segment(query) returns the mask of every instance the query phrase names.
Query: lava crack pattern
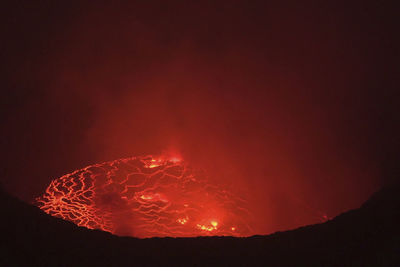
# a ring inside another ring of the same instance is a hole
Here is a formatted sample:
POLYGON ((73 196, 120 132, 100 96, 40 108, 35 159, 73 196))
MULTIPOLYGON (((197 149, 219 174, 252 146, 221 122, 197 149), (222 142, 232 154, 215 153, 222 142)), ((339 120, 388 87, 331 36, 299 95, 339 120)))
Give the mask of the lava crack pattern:
POLYGON ((250 213, 247 207, 247 202, 229 191, 208 182, 204 172, 191 168, 178 158, 165 159, 148 156, 123 159, 92 165, 61 177, 52 181, 42 196, 37 199, 37 205, 48 214, 71 221, 80 226, 84 226, 90 229, 99 229, 119 235, 127 235, 141 238, 170 236, 175 237, 183 237, 211 235, 247 236, 253 234, 249 222, 250 213))

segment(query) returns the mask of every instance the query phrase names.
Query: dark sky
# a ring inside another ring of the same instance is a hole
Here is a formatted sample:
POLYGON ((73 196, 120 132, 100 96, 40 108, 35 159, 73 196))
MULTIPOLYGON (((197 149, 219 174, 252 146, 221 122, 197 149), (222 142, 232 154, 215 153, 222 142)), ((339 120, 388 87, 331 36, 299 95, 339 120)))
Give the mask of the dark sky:
POLYGON ((82 1, 9 1, 1 9, 1 40, 0 44, 2 92, 1 99, 1 181, 5 188, 22 199, 30 201, 44 190, 52 179, 90 164, 135 155, 158 154, 164 151, 174 151, 181 154, 185 160, 208 171, 216 182, 232 184, 250 191, 250 199, 265 225, 260 231, 267 232, 316 221, 322 212, 332 216, 359 205, 382 185, 396 178, 400 148, 399 133, 399 59, 397 38, 398 30, 398 9, 388 1, 347 1, 343 3, 336 1, 319 1, 291 3, 260 1, 108 1, 86 4, 82 1))

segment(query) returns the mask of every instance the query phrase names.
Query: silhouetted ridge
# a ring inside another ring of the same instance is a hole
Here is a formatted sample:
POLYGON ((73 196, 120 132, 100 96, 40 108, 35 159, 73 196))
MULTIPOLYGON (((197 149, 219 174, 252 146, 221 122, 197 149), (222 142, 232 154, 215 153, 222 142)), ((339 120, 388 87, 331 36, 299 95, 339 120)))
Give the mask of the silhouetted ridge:
POLYGON ((248 266, 257 265, 280 266, 395 266, 399 264, 400 244, 399 184, 395 184, 376 193, 358 209, 348 211, 325 223, 307 226, 284 232, 280 232, 267 236, 256 236, 245 238, 223 237, 173 238, 163 238, 139 239, 127 237, 118 237, 102 231, 87 229, 43 213, 39 208, 27 204, 1 191, 0 201, 3 223, 1 266, 70 266, 74 265, 105 266, 117 266, 136 265, 143 266, 166 265, 197 266, 212 265, 229 265, 248 266))

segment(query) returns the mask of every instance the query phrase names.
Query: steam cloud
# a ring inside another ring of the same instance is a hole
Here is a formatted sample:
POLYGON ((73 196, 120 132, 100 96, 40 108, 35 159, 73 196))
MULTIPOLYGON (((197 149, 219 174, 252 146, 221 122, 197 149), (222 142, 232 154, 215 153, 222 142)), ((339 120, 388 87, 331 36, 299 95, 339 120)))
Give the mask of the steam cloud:
MULTIPOLYGON (((391 62, 380 59, 391 53, 390 46, 374 38, 384 27, 379 17, 349 8, 346 12, 330 4, 312 7, 273 5, 218 4, 213 1, 205 4, 183 4, 161 3, 157 6, 146 4, 50 5, 46 9, 33 4, 17 11, 22 21, 4 50, 9 53, 6 88, 10 88, 10 98, 4 101, 8 113, 2 123, 8 138, 3 138, 4 149, 10 152, 1 160, 9 167, 3 170, 7 188, 28 201, 40 194, 53 178, 94 163, 138 155, 159 154, 164 151, 180 153, 185 160, 209 173, 211 182, 230 183, 235 190, 245 189, 251 192, 249 200, 257 215, 256 232, 265 233, 317 222, 359 205, 384 181, 380 177, 393 160, 398 130, 390 128, 396 118, 388 116, 398 109, 389 82, 385 83, 388 74, 380 66, 390 67, 391 62), (371 20, 377 28, 361 26, 371 20)), ((370 10, 379 10, 374 7, 364 7, 370 10)))

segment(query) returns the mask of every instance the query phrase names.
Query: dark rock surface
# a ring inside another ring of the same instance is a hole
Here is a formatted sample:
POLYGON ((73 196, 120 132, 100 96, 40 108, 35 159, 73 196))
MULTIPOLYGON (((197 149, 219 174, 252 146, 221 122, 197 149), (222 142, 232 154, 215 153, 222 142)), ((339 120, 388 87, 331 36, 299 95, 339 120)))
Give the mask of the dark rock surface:
POLYGON ((1 191, 0 201, 2 229, 0 266, 164 266, 169 265, 192 266, 233 266, 252 266, 256 265, 273 266, 400 266, 400 184, 394 184, 384 188, 375 194, 358 209, 346 212, 325 223, 307 226, 289 231, 276 233, 266 236, 254 236, 246 238, 218 237, 137 239, 128 237, 118 237, 105 232, 78 227, 72 223, 49 216, 36 207, 25 203, 1 191))

